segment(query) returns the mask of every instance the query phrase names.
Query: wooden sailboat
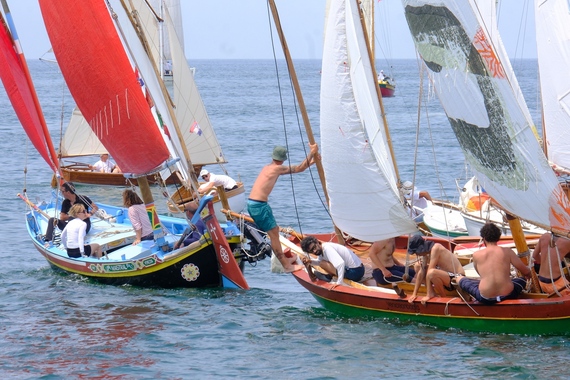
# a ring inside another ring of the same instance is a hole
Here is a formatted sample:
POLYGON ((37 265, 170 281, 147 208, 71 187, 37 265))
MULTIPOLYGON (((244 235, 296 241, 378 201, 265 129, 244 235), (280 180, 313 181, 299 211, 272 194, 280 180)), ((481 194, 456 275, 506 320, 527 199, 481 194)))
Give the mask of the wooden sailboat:
MULTIPOLYGON (((473 1, 446 1, 404 0, 405 14, 417 48, 429 71, 439 97, 465 154, 487 192, 509 212, 555 232, 569 236, 570 218, 568 201, 542 152, 495 50, 473 1)), ((407 219, 395 186, 373 183, 379 174, 376 167, 390 160, 382 129, 370 130, 368 117, 378 105, 378 101, 370 108, 375 78, 366 48, 365 34, 361 25, 358 0, 333 0, 329 9, 323 53, 321 104, 321 149, 330 199, 330 210, 334 223, 361 241, 372 241, 412 232, 415 228, 407 219), (354 183, 353 174, 364 189, 347 188, 347 184, 354 183), (373 190, 365 188, 368 181, 375 184, 373 190), (338 107, 339 99, 343 99, 344 107, 338 107), (355 126, 345 122, 349 120, 356 120, 355 126)), ((441 327, 504 333, 543 334, 565 334, 570 316, 570 296, 539 293, 525 293, 518 299, 508 300, 492 305, 480 304, 454 291, 445 296, 432 298, 425 303, 397 294, 394 290, 345 281, 344 287, 318 279, 311 280, 307 271, 296 271, 293 275, 324 307, 353 316, 374 316, 421 322, 441 327)), ((528 249, 520 228, 515 228, 516 220, 511 216, 516 247, 521 254, 528 249)), ((301 256, 298 238, 291 236, 284 244, 301 256)), ((404 236, 397 239, 397 248, 405 251, 407 243, 404 236)), ((323 241, 336 241, 333 234, 322 234, 317 237, 323 241)), ((366 244, 360 243, 353 248, 357 251, 366 244)))
MULTIPOLYGON (((57 217, 61 200, 57 197, 37 207, 23 195, 18 195, 31 207, 26 216, 26 224, 33 244, 53 268, 80 275, 108 284, 127 284, 152 287, 226 287, 247 289, 248 285, 242 273, 244 263, 252 252, 244 250, 242 232, 234 223, 219 223, 215 216, 211 197, 203 197, 191 224, 202 218, 208 229, 200 240, 186 247, 174 249, 174 245, 191 225, 184 219, 158 216, 145 175, 164 169, 173 160, 157 125, 158 114, 150 100, 150 94, 141 89, 139 71, 129 54, 117 32, 120 27, 111 16, 114 12, 109 3, 97 1, 73 2, 44 0, 40 2, 42 14, 56 56, 68 86, 78 106, 102 142, 124 171, 139 179, 139 185, 153 229, 154 239, 134 245, 135 232, 124 208, 98 204, 100 211, 86 237, 86 244, 98 243, 106 254, 102 259, 86 257, 70 258, 64 247, 55 240, 54 246, 45 242, 44 237, 49 217, 57 217), (98 39, 91 37, 92 30, 97 30, 98 39)), ((1 55, 0 75, 16 112, 31 141, 54 172, 58 170, 57 157, 22 54, 5 22, 0 29, 1 55)), ((116 12, 125 12, 123 8, 114 3, 116 12)), ((2 0, 6 15, 10 17, 7 4, 2 0)), ((260 260, 267 252, 252 255, 260 260)))

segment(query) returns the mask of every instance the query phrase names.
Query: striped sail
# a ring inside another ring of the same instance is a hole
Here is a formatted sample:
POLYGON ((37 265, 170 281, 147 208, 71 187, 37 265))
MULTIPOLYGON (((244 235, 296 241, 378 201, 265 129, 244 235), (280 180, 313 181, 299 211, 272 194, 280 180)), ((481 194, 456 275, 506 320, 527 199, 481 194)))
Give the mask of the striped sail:
POLYGON ((140 77, 126 54, 104 1, 84 0, 80 2, 69 0, 39 0, 40 5, 46 28, 57 60, 70 91, 77 105, 95 133, 125 173, 143 174, 151 171, 166 161, 170 155, 157 126, 150 105, 152 101, 141 86, 140 77))
POLYGON ((541 96, 543 111, 543 136, 545 140, 545 150, 549 160, 556 169, 570 174, 570 77, 568 73, 570 66, 570 6, 567 0, 535 0, 535 20, 541 96))
POLYGON ((320 112, 320 127, 322 162, 325 173, 327 190, 330 198, 330 210, 335 226, 348 234, 364 241, 374 241, 417 231, 415 225, 406 212, 400 200, 394 163, 391 156, 384 127, 381 123, 382 119, 376 81, 370 62, 363 29, 360 20, 357 0, 331 0, 326 20, 322 65, 320 112))
POLYGON ((491 38, 474 1, 464 0, 402 0, 405 10, 405 14, 416 48, 428 69, 429 74, 442 105, 465 155, 480 182, 488 193, 503 207, 514 215, 543 227, 570 230, 569 203, 546 159, 533 131, 533 124, 520 100, 500 55, 495 45, 501 42, 491 38))

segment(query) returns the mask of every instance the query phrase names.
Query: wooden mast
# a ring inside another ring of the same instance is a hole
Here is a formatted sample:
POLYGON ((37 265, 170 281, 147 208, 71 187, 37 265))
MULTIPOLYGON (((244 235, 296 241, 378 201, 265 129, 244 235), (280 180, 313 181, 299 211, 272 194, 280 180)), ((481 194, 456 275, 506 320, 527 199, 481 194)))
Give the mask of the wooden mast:
MULTIPOLYGON (((274 0, 268 0, 273 17, 276 29, 278 33, 289 71, 301 112, 307 135, 310 143, 314 145, 315 141, 303 98, 294 67, 287 44, 281 25, 277 9, 274 0)), ((329 199, 326 187, 325 175, 322 163, 319 157, 315 157, 315 162, 323 190, 327 205, 329 205, 329 199)), ((344 243, 344 239, 340 230, 335 226, 336 235, 339 243, 344 243)))

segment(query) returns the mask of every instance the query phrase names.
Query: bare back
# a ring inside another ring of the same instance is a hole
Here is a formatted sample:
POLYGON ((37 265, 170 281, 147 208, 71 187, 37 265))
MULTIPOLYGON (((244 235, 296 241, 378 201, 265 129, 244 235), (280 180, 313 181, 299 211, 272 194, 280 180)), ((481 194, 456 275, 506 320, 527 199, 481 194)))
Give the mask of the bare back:
POLYGON ((481 280, 479 287, 480 294, 487 298, 493 298, 499 296, 504 296, 510 294, 514 287, 510 277, 510 267, 513 263, 518 270, 520 265, 525 266, 522 262, 511 249, 500 247, 495 244, 488 244, 486 248, 474 253, 473 258, 475 267, 480 276, 481 280))
POLYGON ((464 275, 465 272, 458 258, 451 252, 442 245, 437 242, 432 249, 431 254, 430 263, 428 269, 437 268, 447 272, 464 275))
POLYGON ((546 233, 540 238, 533 254, 535 261, 541 263, 539 274, 542 277, 551 279, 555 279, 561 276, 560 262, 563 261, 565 256, 570 253, 570 240, 558 237, 553 237, 554 246, 551 246, 551 237, 550 233, 546 233))
POLYGON ((287 174, 291 172, 288 166, 283 166, 281 162, 278 164, 275 160, 273 162, 267 165, 262 169, 253 185, 252 189, 250 193, 249 198, 260 201, 268 201, 269 195, 273 189, 280 175, 287 174))

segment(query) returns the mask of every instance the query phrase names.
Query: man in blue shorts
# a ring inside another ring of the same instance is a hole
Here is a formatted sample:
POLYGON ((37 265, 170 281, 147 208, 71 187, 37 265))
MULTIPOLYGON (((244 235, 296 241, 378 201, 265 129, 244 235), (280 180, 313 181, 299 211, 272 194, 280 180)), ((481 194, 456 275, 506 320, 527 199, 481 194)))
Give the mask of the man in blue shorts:
POLYGON ((495 224, 488 222, 480 229, 480 234, 483 239, 486 248, 478 251, 473 254, 473 262, 476 270, 480 277, 480 280, 471 279, 461 276, 457 277, 458 286, 467 292, 471 295, 478 301, 485 304, 494 304, 506 299, 511 299, 516 298, 526 288, 526 279, 521 277, 512 279, 510 275, 511 264, 527 278, 529 278, 531 273, 529 267, 525 265, 512 249, 498 246, 497 242, 500 241, 501 231, 495 224))
POLYGON ((287 157, 287 151, 285 147, 280 146, 276 146, 273 151, 271 163, 263 167, 254 184, 250 193, 247 204, 248 211, 257 226, 268 234, 273 252, 284 268, 285 272, 291 272, 302 269, 303 265, 293 265, 297 261, 295 256, 293 260, 285 258, 279 239, 279 228, 272 213, 271 207, 268 204, 268 198, 275 185, 278 178, 282 175, 304 172, 313 162, 318 153, 318 144, 309 144, 310 148, 310 154, 298 165, 292 165, 284 166, 283 164, 287 157))

